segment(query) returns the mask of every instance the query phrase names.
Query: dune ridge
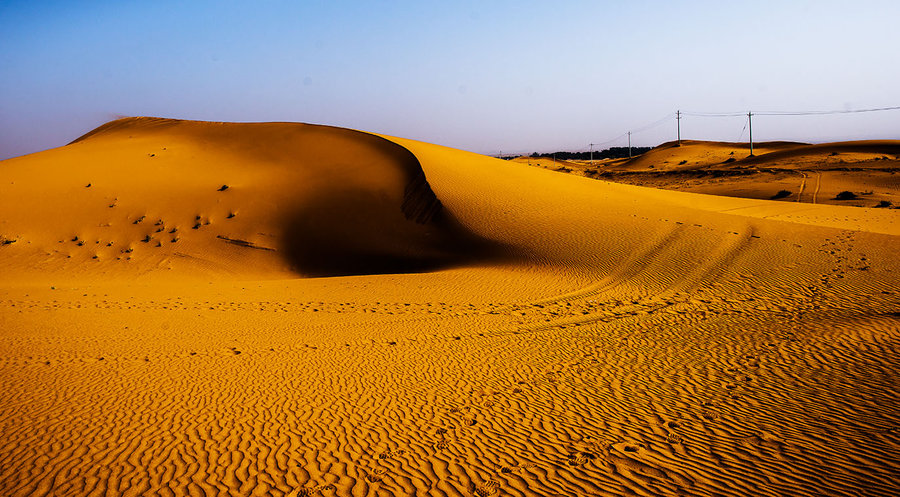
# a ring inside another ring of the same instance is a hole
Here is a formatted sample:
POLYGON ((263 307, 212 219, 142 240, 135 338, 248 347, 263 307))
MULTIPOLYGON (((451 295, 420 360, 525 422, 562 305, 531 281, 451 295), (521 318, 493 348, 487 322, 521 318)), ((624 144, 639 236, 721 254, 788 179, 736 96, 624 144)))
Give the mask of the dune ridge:
MULTIPOLYGON (((217 226, 262 212, 257 195, 238 195, 254 180, 267 199, 296 198, 297 184, 249 177, 222 178, 232 163, 255 174, 284 173, 283 155, 315 164, 291 143, 298 138, 293 126, 148 123, 168 139, 166 146, 126 127, 0 166, 0 198, 31 200, 21 189, 26 170, 60 163, 87 168, 137 139, 182 151, 176 165, 198 169, 197 196, 171 209, 209 212, 210 224, 200 226, 193 258, 168 271, 149 250, 134 253, 135 267, 85 279, 69 271, 93 262, 86 258, 68 266, 50 256, 43 274, 20 268, 35 263, 27 241, 39 244, 41 230, 25 229, 46 211, 2 204, 4 236, 22 225, 20 241, 0 247, 4 274, 23 275, 0 283, 0 390, 10 393, 0 399, 0 489, 10 495, 166 494, 381 495, 893 495, 900 470, 900 410, 896 409, 900 335, 896 211, 696 195, 593 180, 400 138, 381 136, 403 150, 385 160, 379 148, 321 158, 317 174, 340 170, 317 185, 342 194, 341 204, 382 205, 367 193, 384 186, 390 200, 374 226, 351 224, 359 240, 409 224, 414 234, 447 215, 464 234, 497 246, 505 257, 477 257, 423 271, 312 278, 281 268, 280 253, 243 247, 209 236, 217 226), (219 154, 205 160, 181 133, 209 136, 223 129, 237 136, 240 147, 216 141, 219 154), (426 181, 441 209, 418 187, 419 199, 403 210, 408 184, 426 181), (415 158, 422 175, 397 173, 404 150, 415 158), (239 266, 233 273, 204 269, 203 259, 239 266), (271 135, 261 148, 255 137, 272 133, 287 137, 277 151, 271 135)), ((75 212, 86 179, 72 166, 54 187, 70 193, 58 201, 75 212)), ((267 247, 256 225, 222 235, 267 247)), ((40 229, 50 231, 73 219, 87 226, 96 212, 86 208, 40 229)), ((157 217, 153 209, 135 226, 136 207, 115 224, 132 231, 157 217)), ((305 202, 273 206, 267 213, 303 211, 319 201, 311 192, 305 202)), ((369 140, 354 132, 316 137, 315 143, 345 137, 369 140)), ((411 235, 415 256, 430 248, 411 235)), ((316 232, 313 218, 299 232, 316 232)))

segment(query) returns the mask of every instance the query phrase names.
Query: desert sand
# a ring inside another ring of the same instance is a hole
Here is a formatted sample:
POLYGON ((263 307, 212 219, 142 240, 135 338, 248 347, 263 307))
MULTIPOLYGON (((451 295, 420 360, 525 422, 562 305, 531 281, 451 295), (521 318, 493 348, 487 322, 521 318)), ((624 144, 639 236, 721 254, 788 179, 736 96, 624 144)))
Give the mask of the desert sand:
MULTIPOLYGON (((807 202, 808 179, 800 202, 670 191, 592 179, 409 140, 329 127, 289 123, 235 124, 130 117, 103 126, 66 146, 0 162, 0 494, 17 495, 894 495, 900 478, 900 257, 900 210, 807 202)), ((711 161, 727 161, 728 150, 699 145, 665 153, 710 153, 711 161)), ((787 154, 775 158, 785 167, 801 170, 787 154)), ((650 154, 626 167, 650 168, 650 154)))

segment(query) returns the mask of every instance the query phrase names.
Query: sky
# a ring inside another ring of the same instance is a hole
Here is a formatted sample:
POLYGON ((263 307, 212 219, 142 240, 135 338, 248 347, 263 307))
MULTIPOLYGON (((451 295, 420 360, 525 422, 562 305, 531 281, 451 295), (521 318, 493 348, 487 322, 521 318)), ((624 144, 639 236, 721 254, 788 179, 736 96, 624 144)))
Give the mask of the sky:
MULTIPOLYGON (((0 0, 0 160, 61 146, 105 122, 124 116, 151 116, 216 121, 289 121, 332 125, 415 139, 490 155, 589 149, 626 145, 629 129, 635 146, 654 146, 676 138, 675 111, 714 112, 844 110, 900 106, 900 2, 894 0, 668 1, 430 1, 344 0, 272 1, 0 0)), ((754 116, 753 140, 792 140, 814 142, 859 139, 900 139, 900 111, 814 116, 754 116)), ((746 117, 703 117, 686 115, 681 121, 682 139, 747 141, 746 117)))

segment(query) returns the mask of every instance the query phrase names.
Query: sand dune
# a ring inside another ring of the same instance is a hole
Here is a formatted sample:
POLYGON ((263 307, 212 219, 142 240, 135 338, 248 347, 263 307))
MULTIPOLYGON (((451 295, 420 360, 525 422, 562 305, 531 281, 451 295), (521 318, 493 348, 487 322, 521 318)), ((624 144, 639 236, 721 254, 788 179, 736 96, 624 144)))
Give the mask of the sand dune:
POLYGON ((20 240, 14 248, 24 251, 33 263, 6 268, 11 272, 31 269, 38 274, 80 272, 79 277, 131 277, 136 273, 172 269, 179 278, 186 272, 283 276, 296 273, 319 276, 376 272, 401 272, 439 267, 475 257, 488 248, 461 230, 433 194, 415 157, 403 148, 376 136, 348 130, 298 124, 255 124, 199 123, 151 118, 132 118, 111 122, 74 141, 70 146, 5 162, 4 174, 13 179, 4 189, 1 207, 8 215, 2 228, 5 237, 20 240), (64 208, 46 198, 64 198, 64 208))
POLYGON ((705 194, 805 203, 886 208, 900 206, 900 140, 881 140, 811 144, 787 142, 771 142, 755 143, 753 157, 748 143, 711 142, 684 140, 680 146, 675 142, 666 143, 634 158, 596 161, 574 161, 564 164, 546 160, 537 161, 528 157, 516 158, 517 162, 573 174, 636 185, 705 194), (854 197, 838 196, 843 192, 852 192, 854 197))
POLYGON ((900 469, 898 271, 898 211, 698 195, 599 181, 404 139, 311 125, 202 123, 141 118, 112 122, 66 147, 0 162, 0 235, 10 242, 0 246, 0 397, 0 489, 8 495, 161 494, 386 495, 892 495, 900 469))

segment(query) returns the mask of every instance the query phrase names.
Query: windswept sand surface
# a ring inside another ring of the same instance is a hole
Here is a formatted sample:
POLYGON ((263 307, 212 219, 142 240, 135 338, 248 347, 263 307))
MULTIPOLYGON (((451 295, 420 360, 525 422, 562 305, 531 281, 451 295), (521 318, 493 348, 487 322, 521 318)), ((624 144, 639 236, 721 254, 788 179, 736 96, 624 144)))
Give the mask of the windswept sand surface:
POLYGON ((0 492, 4 495, 622 495, 894 495, 900 478, 900 261, 900 211, 709 196, 597 181, 403 139, 301 124, 221 124, 140 118, 116 121, 66 147, 0 162, 0 492))

